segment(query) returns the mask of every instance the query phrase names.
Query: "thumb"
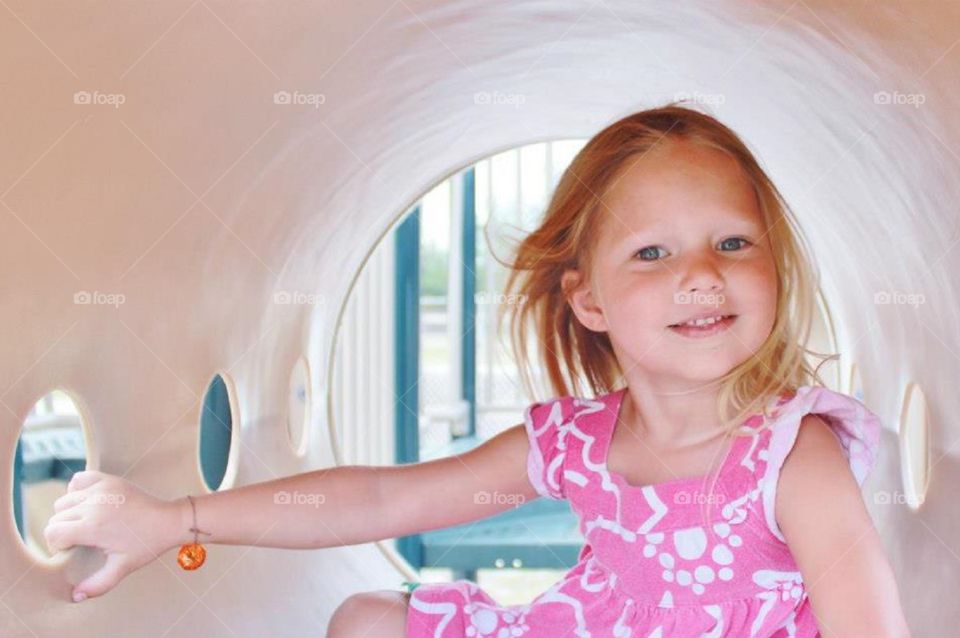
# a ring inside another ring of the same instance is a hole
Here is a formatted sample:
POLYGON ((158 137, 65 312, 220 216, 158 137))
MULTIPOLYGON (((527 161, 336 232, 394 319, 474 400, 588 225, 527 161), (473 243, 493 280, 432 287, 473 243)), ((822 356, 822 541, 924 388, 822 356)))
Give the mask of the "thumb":
POLYGON ((123 555, 119 553, 109 553, 103 566, 96 572, 77 585, 73 591, 73 602, 81 602, 86 599, 102 595, 114 587, 126 574, 124 559, 123 555))

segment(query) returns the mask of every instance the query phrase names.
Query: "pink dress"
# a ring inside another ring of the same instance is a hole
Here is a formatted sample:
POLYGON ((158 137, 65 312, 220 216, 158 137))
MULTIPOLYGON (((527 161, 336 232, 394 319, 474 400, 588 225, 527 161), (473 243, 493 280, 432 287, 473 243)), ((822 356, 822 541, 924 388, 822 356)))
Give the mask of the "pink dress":
POLYGON ((799 570, 776 523, 773 508, 780 469, 796 438, 801 418, 808 413, 820 414, 839 438, 855 479, 861 486, 876 461, 881 429, 879 418, 856 399, 821 387, 801 386, 795 395, 776 398, 765 428, 763 414, 752 415, 740 428, 749 435, 733 437, 720 468, 709 481, 702 477, 682 478, 648 486, 634 486, 606 467, 607 452, 626 387, 592 400, 568 396, 531 404, 523 415, 531 444, 527 469, 531 483, 543 497, 569 500, 585 540, 577 563, 554 585, 525 605, 502 606, 472 581, 421 584, 411 592, 405 635, 415 637, 572 638, 605 637, 628 638, 813 637, 820 636, 799 570))

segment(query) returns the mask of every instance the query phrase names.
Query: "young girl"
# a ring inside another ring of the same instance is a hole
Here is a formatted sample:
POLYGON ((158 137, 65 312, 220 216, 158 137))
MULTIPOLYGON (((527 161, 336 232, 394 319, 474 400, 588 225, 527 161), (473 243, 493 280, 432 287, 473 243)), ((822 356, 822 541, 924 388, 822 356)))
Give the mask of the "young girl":
POLYGON ((585 540, 578 562, 558 582, 526 605, 501 606, 473 582, 421 584, 411 592, 373 592, 351 596, 336 610, 327 636, 506 637, 902 637, 909 636, 891 569, 859 489, 876 461, 881 423, 861 402, 823 387, 804 350, 814 309, 815 276, 788 207, 743 142, 728 128, 705 114, 675 105, 635 113, 612 124, 588 141, 563 175, 541 225, 520 244, 507 287, 525 301, 512 308, 514 344, 528 389, 527 328, 533 326, 541 363, 557 396, 528 406, 523 421, 465 454, 429 462, 391 467, 344 466, 170 502, 155 500, 119 478, 93 471, 76 474, 45 532, 52 551, 76 545, 97 545, 109 555, 105 567, 75 588, 87 596, 101 595, 127 574, 172 547, 194 541, 196 524, 202 542, 283 547, 330 547, 399 536, 486 518, 518 501, 539 496, 569 500, 585 540), (323 508, 277 506, 274 496, 280 491, 324 494, 323 508), (96 508, 95 495, 123 493, 126 507, 96 508), (476 503, 478 491, 515 496, 476 503), (585 398, 580 379, 587 381, 595 398, 585 398))

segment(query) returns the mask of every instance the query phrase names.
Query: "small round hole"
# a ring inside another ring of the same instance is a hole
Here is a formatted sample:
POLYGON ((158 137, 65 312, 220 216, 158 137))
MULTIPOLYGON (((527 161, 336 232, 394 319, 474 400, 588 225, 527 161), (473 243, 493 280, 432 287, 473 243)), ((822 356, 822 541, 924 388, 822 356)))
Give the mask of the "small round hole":
POLYGON ((208 489, 214 491, 231 481, 236 472, 236 430, 234 426, 235 410, 231 389, 227 379, 218 373, 212 379, 204 396, 201 412, 199 440, 199 461, 201 473, 208 489))
POLYGON ((54 512, 54 501, 65 493, 67 484, 74 474, 87 468, 87 446, 85 421, 77 402, 66 392, 58 389, 47 394, 34 405, 24 421, 14 458, 13 509, 15 524, 25 545, 36 558, 43 560, 52 558, 43 535, 47 523, 54 512))
POLYGON ((307 443, 307 424, 309 423, 310 405, 309 370, 306 359, 301 357, 295 365, 292 371, 289 384, 287 430, 291 446, 298 455, 302 455, 305 451, 307 443))

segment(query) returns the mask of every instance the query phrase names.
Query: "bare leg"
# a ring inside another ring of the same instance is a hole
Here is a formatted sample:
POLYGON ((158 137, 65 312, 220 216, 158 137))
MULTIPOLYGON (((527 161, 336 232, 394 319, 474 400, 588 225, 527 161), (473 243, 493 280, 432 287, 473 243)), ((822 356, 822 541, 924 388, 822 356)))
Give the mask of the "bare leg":
POLYGON ((327 638, 405 638, 407 606, 409 601, 410 593, 390 590, 352 594, 338 606, 330 620, 327 631, 327 638))

